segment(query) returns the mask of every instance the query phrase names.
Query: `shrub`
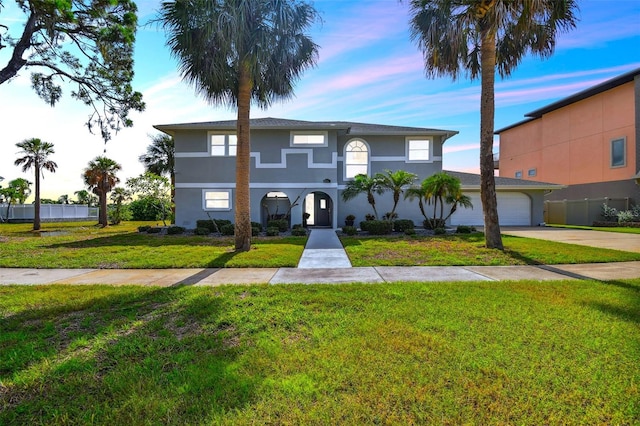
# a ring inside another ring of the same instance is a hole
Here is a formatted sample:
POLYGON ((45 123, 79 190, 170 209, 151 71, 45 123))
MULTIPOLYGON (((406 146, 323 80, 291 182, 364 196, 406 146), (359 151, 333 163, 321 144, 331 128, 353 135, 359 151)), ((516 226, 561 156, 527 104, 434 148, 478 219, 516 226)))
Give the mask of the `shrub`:
POLYGON ((383 215, 383 219, 388 221, 392 221, 398 218, 398 214, 396 213, 394 213, 388 212, 383 215))
POLYGON ((151 227, 152 226, 144 225, 142 226, 140 226, 136 229, 138 229, 138 232, 147 232, 151 227))
POLYGON ((201 227, 209 229, 209 232, 222 232, 221 229, 224 226, 233 223, 229 220, 221 219, 205 219, 201 220, 196 220, 196 227, 201 227), (217 229, 215 228, 217 224, 217 229))
POLYGON ((149 230, 148 228, 147 233, 151 234, 155 234, 163 232, 161 227, 149 227, 149 230))
POLYGON ((601 214, 604 219, 604 220, 617 221, 618 221, 618 213, 616 209, 612 207, 610 207, 606 204, 602 204, 602 212, 601 214))
POLYGON ((266 230, 266 235, 269 236, 278 236, 280 231, 279 232, 279 228, 275 227, 267 227, 266 230))
POLYGON ((267 226, 267 228, 278 228, 279 232, 286 232, 289 228, 288 220, 286 219, 277 219, 279 220, 274 220, 268 221, 267 226))
POLYGON ((634 220, 634 215, 632 211, 621 211, 617 213, 617 221, 620 223, 630 222, 634 220))
POLYGON ((415 227, 414 223, 412 220, 406 219, 398 219, 393 222, 393 227, 396 232, 403 232, 408 229, 414 229, 415 227))
POLYGON ((368 221, 372 221, 376 219, 374 215, 372 214, 366 214, 365 216, 365 220, 368 221))
POLYGON ((295 224, 292 226, 292 230, 300 228, 303 228, 303 225, 301 224, 295 224))
POLYGON ((347 215, 345 219, 348 221, 354 221, 355 219, 355 215, 351 214, 347 215))
POLYGON ((367 227, 367 231, 372 235, 385 235, 391 233, 393 228, 392 223, 387 221, 381 220, 374 220, 372 221, 368 221, 367 227))
POLYGON ((222 226, 220 229, 221 234, 226 236, 230 236, 234 235, 235 229, 234 225, 230 223, 222 226))
POLYGON ((253 226, 252 227, 252 235, 253 237, 258 236, 261 232, 261 226, 260 228, 253 226))
POLYGON ((343 228, 342 226, 342 231, 344 234, 352 236, 357 234, 357 228, 354 226, 344 226, 343 228))
POLYGON ((435 235, 442 235, 446 233, 446 232, 445 228, 441 227, 438 227, 433 230, 435 235))
POLYGON ((185 228, 180 226, 171 226, 167 228, 167 234, 172 235, 182 234, 185 232, 185 228))
POLYGON ((163 220, 163 212, 170 213, 171 210, 170 203, 165 203, 159 200, 147 197, 143 197, 133 201, 128 205, 131 215, 132 220, 138 221, 151 220, 163 220))
POLYGON ((412 235, 416 235, 416 231, 415 228, 408 228, 404 230, 404 234, 407 235, 411 236, 412 235))
POLYGON ((460 225, 456 227, 456 233, 466 234, 470 234, 471 233, 476 232, 476 228, 472 226, 460 225))
POLYGON ((209 235, 210 233, 210 229, 207 227, 196 227, 194 231, 194 234, 197 235, 209 235))
POLYGON ((435 221, 435 225, 437 226, 432 226, 433 219, 427 219, 423 221, 423 225, 424 229, 431 229, 444 228, 445 224, 446 223, 442 220, 436 219, 435 221))
POLYGON ((368 231, 368 224, 372 221, 361 221, 360 224, 360 229, 363 231, 368 231))
POLYGON ((263 228, 262 224, 258 222, 254 222, 252 220, 251 224, 251 227, 254 228, 258 228, 258 232, 261 232, 263 228))
POLYGON ((113 225, 118 225, 123 221, 132 220, 132 215, 128 205, 120 204, 120 205, 117 204, 113 205, 109 205, 108 208, 108 214, 107 212, 109 222, 113 225))
POLYGON ((297 227, 299 228, 293 228, 291 232, 291 235, 296 236, 306 236, 307 234, 307 233, 306 229, 302 227, 297 227))

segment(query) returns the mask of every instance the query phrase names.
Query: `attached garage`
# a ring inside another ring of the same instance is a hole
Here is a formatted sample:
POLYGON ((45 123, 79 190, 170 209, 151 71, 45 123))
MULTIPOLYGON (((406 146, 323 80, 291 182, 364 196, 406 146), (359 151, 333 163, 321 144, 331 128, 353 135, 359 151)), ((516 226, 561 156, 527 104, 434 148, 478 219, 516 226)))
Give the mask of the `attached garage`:
MULTIPOLYGON (((527 194, 520 192, 497 192, 497 200, 499 221, 501 226, 531 226, 532 222, 531 213, 531 199, 527 194)), ((460 208, 450 217, 450 223, 452 226, 463 225, 483 226, 484 222, 482 204, 479 192, 465 192, 466 195, 470 197, 473 205, 473 209, 468 209, 460 208)))

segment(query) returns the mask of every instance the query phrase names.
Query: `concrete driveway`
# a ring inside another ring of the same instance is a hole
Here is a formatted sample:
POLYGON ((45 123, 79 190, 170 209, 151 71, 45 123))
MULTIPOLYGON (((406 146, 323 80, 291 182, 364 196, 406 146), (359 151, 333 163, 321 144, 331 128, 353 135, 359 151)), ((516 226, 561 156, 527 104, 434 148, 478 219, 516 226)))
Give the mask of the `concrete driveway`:
POLYGON ((502 234, 560 242, 625 251, 634 252, 640 252, 640 234, 629 234, 612 232, 546 227, 501 227, 502 234))

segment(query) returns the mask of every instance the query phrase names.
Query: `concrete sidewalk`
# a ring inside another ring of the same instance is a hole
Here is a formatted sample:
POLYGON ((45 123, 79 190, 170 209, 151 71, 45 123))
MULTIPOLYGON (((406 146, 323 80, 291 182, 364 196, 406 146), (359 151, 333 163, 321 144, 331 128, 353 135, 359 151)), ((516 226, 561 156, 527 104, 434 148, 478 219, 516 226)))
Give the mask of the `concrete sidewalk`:
POLYGON ((304 269, 320 269, 327 268, 331 269, 340 268, 350 268, 352 265, 334 229, 312 229, 297 267, 304 269))
POLYGON ((0 268, 0 285, 75 284, 139 285, 160 286, 164 287, 186 285, 215 286, 229 284, 277 284, 300 283, 305 284, 366 283, 377 283, 407 281, 435 282, 456 281, 549 280, 578 279, 612 280, 640 278, 640 261, 630 262, 606 263, 571 265, 513 266, 478 266, 388 267, 324 268, 287 268, 161 269, 26 269, 0 268))

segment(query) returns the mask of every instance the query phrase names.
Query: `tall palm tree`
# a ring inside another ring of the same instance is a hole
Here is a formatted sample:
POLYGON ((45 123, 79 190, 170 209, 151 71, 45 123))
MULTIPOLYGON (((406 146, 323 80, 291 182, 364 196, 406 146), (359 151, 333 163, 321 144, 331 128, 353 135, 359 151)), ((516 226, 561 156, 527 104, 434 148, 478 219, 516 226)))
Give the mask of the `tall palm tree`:
POLYGON ((88 167, 84 170, 83 177, 85 183, 90 190, 99 197, 99 222, 102 227, 108 227, 107 208, 107 195, 120 181, 116 174, 117 171, 121 170, 121 166, 113 160, 103 156, 97 156, 94 160, 90 161, 88 167))
POLYGON ((301 0, 178 0, 162 3, 160 17, 168 36, 168 44, 173 54, 180 62, 180 72, 206 99, 215 104, 231 105, 237 108, 236 130, 237 134, 235 212, 235 251, 246 251, 251 248, 250 190, 250 108, 252 100, 265 109, 275 100, 290 98, 293 93, 293 84, 301 75, 304 70, 315 65, 318 48, 304 32, 317 18, 317 11, 309 4, 301 0))
POLYGON ((486 247, 503 250, 498 217, 493 164, 493 144, 495 101, 495 76, 496 68, 501 77, 509 76, 528 52, 546 58, 554 52, 556 33, 575 27, 576 19, 574 12, 577 8, 576 0, 411 0, 411 38, 416 41, 424 56, 426 73, 430 77, 449 75, 455 80, 463 71, 473 79, 480 77, 481 85, 480 113, 481 117, 480 134, 480 156, 481 198, 483 206, 486 247))
POLYGON ((380 187, 384 190, 388 190, 392 191, 393 195, 394 204, 389 216, 390 222, 394 216, 400 197, 407 187, 409 187, 414 183, 417 178, 417 175, 403 170, 398 170, 394 172, 386 169, 384 173, 377 173, 376 176, 380 183, 380 187))
POLYGON ((433 229, 444 227, 447 219, 456 211, 458 206, 466 208, 473 208, 470 198, 462 193, 460 180, 459 179, 444 172, 439 172, 423 180, 419 186, 414 186, 406 190, 405 197, 411 199, 418 198, 419 206, 421 212, 430 228, 433 229), (433 204, 433 217, 428 217, 424 208, 424 201, 428 204, 433 204), (444 217, 444 208, 447 204, 451 206, 448 214, 444 217))
POLYGON ((173 137, 165 134, 158 134, 160 135, 150 136, 152 143, 147 146, 147 152, 139 157, 139 161, 143 163, 146 171, 161 176, 168 174, 170 178, 171 188, 171 205, 173 216, 173 221, 175 221, 175 146, 173 137))
POLYGON ((378 213, 376 209, 375 194, 381 195, 384 191, 384 189, 381 185, 380 179, 378 176, 370 177, 365 174, 358 174, 352 180, 347 182, 346 186, 342 193, 342 198, 344 201, 348 201, 356 197, 361 194, 366 194, 368 203, 372 206, 376 219, 378 219, 378 213))
POLYGON ((41 140, 37 138, 23 140, 15 145, 22 150, 18 154, 24 156, 15 160, 15 165, 22 165, 22 171, 25 172, 32 168, 35 170, 35 193, 34 214, 33 231, 40 230, 41 226, 40 211, 40 177, 44 175, 44 169, 54 173, 58 165, 48 157, 55 153, 53 144, 41 140))

